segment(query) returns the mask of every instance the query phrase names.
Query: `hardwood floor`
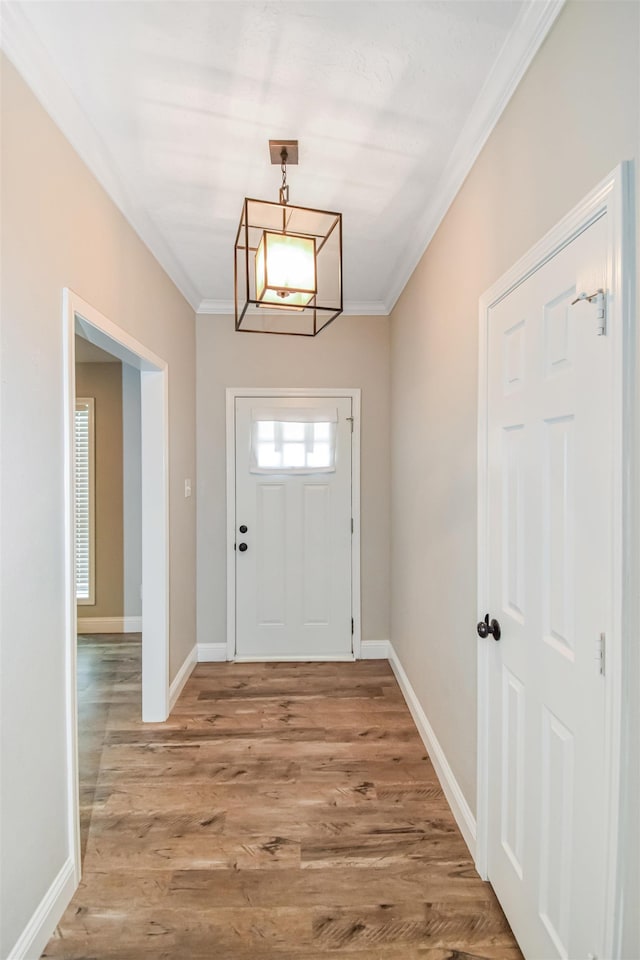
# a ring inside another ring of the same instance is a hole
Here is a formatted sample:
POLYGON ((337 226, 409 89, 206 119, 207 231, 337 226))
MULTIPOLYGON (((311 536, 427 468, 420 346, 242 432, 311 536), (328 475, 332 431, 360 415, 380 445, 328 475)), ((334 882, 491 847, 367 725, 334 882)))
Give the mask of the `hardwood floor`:
POLYGON ((140 715, 140 642, 131 634, 114 643, 106 637, 80 641, 79 660, 83 881, 42 956, 69 960, 158 958, 165 960, 323 960, 330 956, 366 960, 518 960, 522 957, 490 886, 479 880, 388 663, 381 661, 332 664, 199 664, 167 723, 142 725, 140 715))

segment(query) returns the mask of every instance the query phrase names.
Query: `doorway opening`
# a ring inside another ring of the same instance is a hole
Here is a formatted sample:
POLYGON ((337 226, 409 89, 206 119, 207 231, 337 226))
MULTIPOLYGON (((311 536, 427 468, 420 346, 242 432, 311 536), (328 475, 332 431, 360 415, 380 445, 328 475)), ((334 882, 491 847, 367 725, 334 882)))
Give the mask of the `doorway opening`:
POLYGON ((81 859, 83 868, 98 783, 102 754, 112 718, 125 710, 133 722, 141 716, 141 582, 141 458, 140 371, 75 334, 75 360, 75 560, 77 624, 78 767, 80 806, 81 859))
POLYGON ((67 752, 68 800, 70 847, 77 883, 81 872, 81 848, 78 775, 78 675, 77 636, 78 632, 76 546, 76 336, 139 373, 140 393, 141 613, 140 618, 123 618, 123 626, 142 627, 141 660, 141 717, 144 722, 163 722, 169 713, 168 653, 169 649, 169 568, 168 541, 169 519, 168 490, 168 366, 164 361, 70 290, 65 289, 63 299, 64 386, 66 399, 64 505, 65 547, 67 752))

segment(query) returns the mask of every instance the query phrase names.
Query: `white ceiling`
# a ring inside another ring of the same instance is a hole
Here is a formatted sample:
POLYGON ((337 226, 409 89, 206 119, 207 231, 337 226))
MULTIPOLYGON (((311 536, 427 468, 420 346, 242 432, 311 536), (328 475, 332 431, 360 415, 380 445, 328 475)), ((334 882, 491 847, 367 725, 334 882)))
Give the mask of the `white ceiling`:
POLYGON ((269 138, 299 139, 300 166, 288 169, 292 203, 344 212, 344 292, 349 312, 389 312, 487 136, 562 5, 558 0, 428 0, 259 2, 56 2, 45 2, 3 3, 3 46, 36 94, 194 307, 207 312, 229 311, 233 292, 233 244, 244 196, 276 200, 281 172, 269 162, 269 138))

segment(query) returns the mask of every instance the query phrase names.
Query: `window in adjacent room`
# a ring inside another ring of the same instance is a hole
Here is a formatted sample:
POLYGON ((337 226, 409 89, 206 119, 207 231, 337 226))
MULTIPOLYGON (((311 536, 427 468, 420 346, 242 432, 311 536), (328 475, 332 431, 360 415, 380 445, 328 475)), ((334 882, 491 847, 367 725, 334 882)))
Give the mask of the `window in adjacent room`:
POLYGON ((94 398, 77 398, 75 409, 75 559, 76 599, 78 604, 89 605, 95 604, 95 447, 94 398))

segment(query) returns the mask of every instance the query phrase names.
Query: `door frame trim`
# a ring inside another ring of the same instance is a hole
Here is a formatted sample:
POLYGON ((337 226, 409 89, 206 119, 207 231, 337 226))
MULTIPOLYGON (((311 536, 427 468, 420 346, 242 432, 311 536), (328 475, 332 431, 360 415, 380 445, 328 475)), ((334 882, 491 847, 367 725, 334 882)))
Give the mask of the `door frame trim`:
MULTIPOLYGON (((602 956, 617 956, 621 930, 621 864, 620 803, 624 796, 621 731, 632 704, 623 682, 626 663, 633 662, 632 644, 640 623, 634 586, 637 581, 639 547, 636 485, 638 478, 638 418, 635 410, 636 368, 636 344, 634 311, 635 267, 633 259, 633 225, 634 221, 632 163, 622 163, 479 298, 478 428, 478 532, 477 577, 478 620, 489 610, 488 444, 488 311, 603 215, 608 217, 608 322, 613 350, 613 415, 615 424, 613 443, 613 587, 612 636, 607 638, 607 667, 605 703, 605 755, 607 794, 605 800, 608 826, 607 859, 602 956)), ((476 866, 483 880, 488 878, 489 788, 489 644, 477 638, 478 728, 477 751, 477 829, 476 866)))
POLYGON ((351 543, 351 578, 352 612, 354 623, 352 648, 354 659, 361 659, 361 582, 360 539, 360 448, 361 388, 250 388, 228 387, 226 391, 226 478, 227 536, 227 660, 236 660, 236 572, 234 544, 235 540, 236 479, 235 436, 235 398, 265 397, 270 398, 334 398, 346 397, 352 400, 353 429, 352 440, 351 501, 354 527, 351 543))
POLYGON ((73 865, 74 889, 79 884, 81 873, 78 766, 77 633, 74 544, 75 538, 74 442, 75 380, 75 333, 81 334, 84 338, 140 370, 142 433, 142 579, 143 583, 142 716, 143 721, 163 721, 168 716, 169 686, 169 535, 168 430, 168 364, 68 288, 64 288, 62 299, 64 422, 64 448, 63 511, 64 535, 66 753, 67 757, 67 803, 70 859, 73 865))

